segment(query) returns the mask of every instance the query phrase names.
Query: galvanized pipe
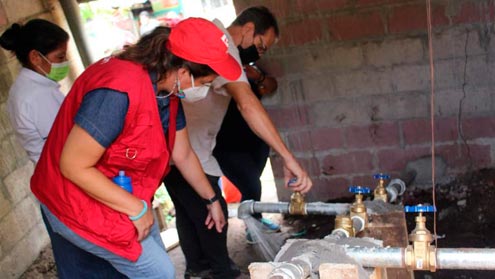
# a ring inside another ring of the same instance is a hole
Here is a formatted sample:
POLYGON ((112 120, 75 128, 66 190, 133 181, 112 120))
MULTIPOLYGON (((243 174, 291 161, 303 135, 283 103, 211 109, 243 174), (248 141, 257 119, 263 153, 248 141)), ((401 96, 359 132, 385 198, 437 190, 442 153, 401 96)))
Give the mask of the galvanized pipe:
POLYGON ((389 198, 389 202, 392 203, 396 201, 399 196, 402 196, 406 189, 406 187, 405 182, 400 179, 392 179, 386 188, 386 192, 387 192, 389 198))
MULTIPOLYGON (((477 270, 495 270, 495 249, 487 248, 436 248, 436 269, 454 269, 477 270)), ((405 248, 380 248, 352 247, 345 247, 346 254, 365 267, 403 268, 407 267, 404 260, 405 248)))
POLYGON ((80 14, 78 2, 75 0, 59 0, 61 6, 64 12, 71 30, 72 35, 78 49, 82 62, 84 66, 88 66, 96 60, 91 56, 90 48, 84 32, 84 28, 80 14))
POLYGON ((317 202, 313 202, 311 203, 306 203, 306 210, 307 214, 316 215, 333 215, 331 216, 346 214, 349 212, 350 204, 344 203, 329 203, 317 202))
POLYGON ((264 202, 253 202, 253 213, 276 213, 285 214, 289 213, 289 204, 291 203, 285 202, 270 203, 264 202))
POLYGON ((495 249, 486 248, 437 248, 436 258, 437 260, 437 269, 456 269, 479 270, 495 270, 495 249))
POLYGON ((346 254, 355 260, 362 265, 366 267, 373 267, 396 268, 405 268, 405 263, 404 259, 405 249, 403 248, 392 248, 370 247, 344 247, 346 254))
POLYGON ((310 268, 309 270, 305 270, 303 266, 307 266, 304 264, 298 264, 286 262, 284 262, 279 266, 273 269, 269 275, 268 274, 268 279, 300 279, 307 278, 310 274, 310 268))
MULTIPOLYGON (((241 203, 238 209, 238 218, 245 219, 250 216, 256 213, 272 213, 289 214, 289 203, 287 202, 268 203, 264 202, 256 202, 252 200, 248 200, 241 203)), ((316 202, 312 203, 305 203, 305 210, 306 214, 319 215, 337 215, 344 214, 349 212, 350 205, 341 203, 329 203, 316 202)))

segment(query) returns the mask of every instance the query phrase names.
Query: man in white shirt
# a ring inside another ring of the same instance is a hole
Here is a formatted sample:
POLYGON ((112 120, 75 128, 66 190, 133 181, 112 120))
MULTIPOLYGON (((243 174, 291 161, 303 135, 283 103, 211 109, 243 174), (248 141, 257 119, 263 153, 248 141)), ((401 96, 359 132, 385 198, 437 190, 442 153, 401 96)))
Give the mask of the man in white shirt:
MULTIPOLYGON (((299 164, 283 142, 273 123, 257 97, 252 91, 244 72, 237 81, 229 81, 220 77, 214 80, 209 89, 198 87, 196 92, 188 92, 183 100, 184 107, 191 145, 198 156, 210 182, 215 185, 222 173, 217 161, 212 154, 215 144, 215 139, 227 110, 230 99, 234 98, 243 117, 255 134, 265 141, 272 149, 280 155, 284 163, 284 173, 286 185, 290 178, 297 178, 296 182, 292 184, 291 190, 306 193, 312 186, 312 182, 307 173, 299 164), (198 100, 197 96, 206 93, 204 98, 198 100)), ((240 273, 229 259, 226 243, 226 228, 221 234, 211 230, 204 229, 203 220, 207 213, 201 199, 174 167, 164 181, 176 208, 176 220, 181 246, 186 258, 186 279, 190 276, 211 276, 215 278, 236 278, 240 273)), ((212 21, 225 33, 229 48, 229 53, 237 59, 238 63, 242 65, 239 55, 238 47, 245 49, 255 47, 261 56, 277 41, 279 33, 278 27, 275 17, 267 8, 261 6, 245 9, 227 29, 217 20, 212 21)), ((223 198, 219 197, 225 212, 227 214, 226 202, 223 198)))

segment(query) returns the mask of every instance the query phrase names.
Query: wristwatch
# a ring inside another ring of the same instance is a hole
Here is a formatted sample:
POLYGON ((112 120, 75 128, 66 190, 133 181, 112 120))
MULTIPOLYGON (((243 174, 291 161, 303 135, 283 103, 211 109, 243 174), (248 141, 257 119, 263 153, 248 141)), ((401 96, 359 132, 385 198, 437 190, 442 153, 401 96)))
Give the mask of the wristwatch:
POLYGON ((204 199, 202 200, 206 203, 204 204, 210 205, 219 200, 219 196, 215 193, 215 196, 209 199, 204 199))

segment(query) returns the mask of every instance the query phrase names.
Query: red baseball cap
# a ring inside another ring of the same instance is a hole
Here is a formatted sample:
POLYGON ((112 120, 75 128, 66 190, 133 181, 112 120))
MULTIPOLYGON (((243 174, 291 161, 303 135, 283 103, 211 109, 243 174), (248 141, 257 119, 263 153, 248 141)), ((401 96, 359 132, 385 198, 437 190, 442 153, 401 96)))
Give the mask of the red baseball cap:
POLYGON ((228 40, 226 35, 217 27, 211 22, 205 19, 199 18, 188 18, 178 23, 171 31, 166 47, 175 55, 186 60, 200 64, 206 64, 221 76, 229 80, 236 80, 240 77, 242 69, 239 63, 228 52, 228 40))

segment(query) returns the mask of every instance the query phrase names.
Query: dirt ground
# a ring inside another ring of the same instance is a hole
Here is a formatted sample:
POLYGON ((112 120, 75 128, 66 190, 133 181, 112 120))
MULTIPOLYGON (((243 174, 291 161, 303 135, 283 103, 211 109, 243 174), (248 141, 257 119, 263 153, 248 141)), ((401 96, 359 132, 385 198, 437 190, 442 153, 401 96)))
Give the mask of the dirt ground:
MULTIPOLYGON (((253 246, 246 243, 245 238, 245 227, 243 222, 236 218, 229 218, 228 245, 231 258, 240 266, 242 273, 243 273, 239 279, 249 278, 247 267, 251 262, 260 261, 256 255, 253 246)), ((57 277, 56 269, 50 245, 41 252, 39 257, 32 265, 19 279, 56 279, 57 277)), ((172 249, 168 252, 176 269, 176 278, 184 278, 185 264, 184 256, 179 246, 172 249)))
MULTIPOLYGON (((437 223, 438 247, 451 248, 461 247, 478 248, 495 248, 495 209, 493 209, 493 200, 495 196, 495 169, 486 169, 460 176, 445 185, 438 185, 436 193, 437 223)), ((262 261, 253 245, 247 244, 245 240, 245 226, 242 221, 234 217, 229 219, 228 245, 231 257, 243 272, 241 279, 249 277, 248 266, 251 262, 262 261)), ((273 215, 269 217, 282 223, 284 231, 295 231, 306 230, 305 238, 321 238, 329 234, 333 228, 333 219, 326 216, 288 217, 282 220, 282 216, 273 215)), ((443 270, 439 270, 433 273, 429 272, 415 272, 415 279, 482 279, 495 278, 495 271, 443 270)), ((33 279, 37 278, 50 279, 57 277, 50 246, 41 252, 39 258, 21 278, 26 279, 33 279)), ((431 203, 431 190, 410 189, 403 195, 403 204, 408 205, 431 203)), ((177 247, 168 252, 177 270, 177 278, 182 278, 185 267, 184 259, 181 249, 177 247)), ((414 215, 407 215, 408 231, 412 230, 414 226, 414 215)), ((433 214, 428 214, 427 226, 432 232, 433 214)))
MULTIPOLYGON (((460 176, 448 184, 437 186, 436 197, 437 217, 438 248, 495 248, 495 210, 493 201, 495 197, 495 169, 485 169, 460 176)), ((439 270, 434 273, 416 272, 416 279, 470 279, 495 279, 495 271, 446 270, 439 270)), ((416 190, 407 192, 404 198, 404 204, 412 205, 431 201, 431 191, 416 190)), ((427 217, 428 229, 433 233, 433 218, 431 214, 427 217)), ((414 228, 414 215, 407 216, 408 228, 414 228)))

